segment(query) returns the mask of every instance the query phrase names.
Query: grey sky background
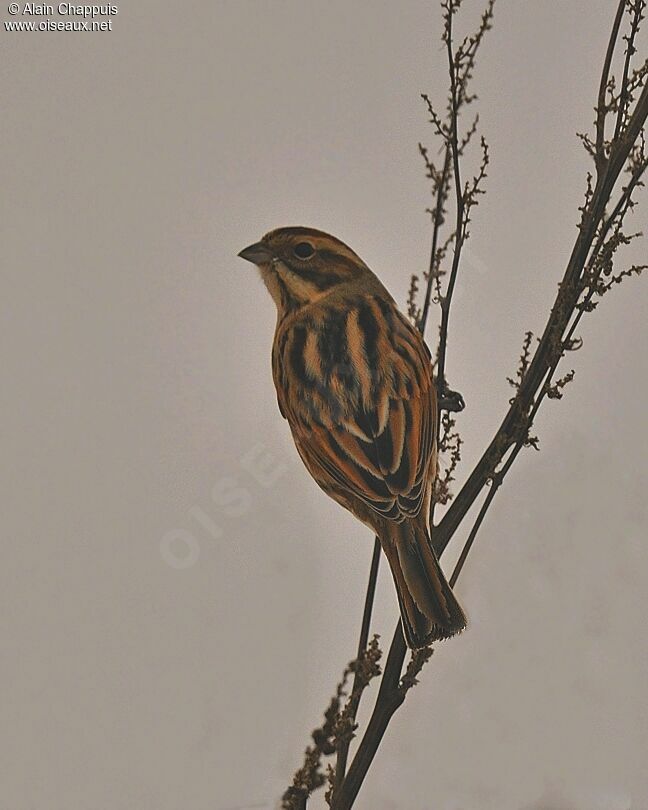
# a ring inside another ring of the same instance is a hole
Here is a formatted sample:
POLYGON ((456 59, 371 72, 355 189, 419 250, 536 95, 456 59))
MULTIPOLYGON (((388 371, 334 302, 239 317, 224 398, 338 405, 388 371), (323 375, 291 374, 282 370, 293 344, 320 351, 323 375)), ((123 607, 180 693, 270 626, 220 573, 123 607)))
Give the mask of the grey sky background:
MULTIPOLYGON (((301 467, 277 407, 269 368, 275 309, 257 276, 235 253, 274 226, 305 223, 332 232, 352 245, 403 303, 410 273, 425 268, 429 248, 428 193, 416 142, 432 142, 420 91, 442 102, 446 78, 435 2, 248 0, 177 2, 121 2, 110 33, 4 33, 0 53, 3 94, 1 390, 2 480, 0 806, 19 810, 220 810, 275 807, 347 661, 354 655, 371 549, 369 532, 322 494, 301 467)), ((492 508, 457 588, 472 624, 461 638, 439 645, 419 684, 393 722, 356 806, 361 810, 638 810, 648 807, 646 464, 646 286, 635 279, 614 290, 583 325, 584 348, 565 362, 577 375, 561 403, 547 402, 536 425, 543 451, 523 453, 492 508)), ((465 442, 463 478, 500 422, 525 330, 542 328, 574 239, 588 161, 574 134, 590 126, 600 67, 616 3, 606 0, 500 2, 476 72, 483 128, 492 148, 487 195, 476 212, 452 318, 448 378, 469 403, 459 423, 465 442)), ((387 646, 398 612, 386 566, 379 581, 375 626, 387 646)), ((631 226, 643 227, 648 203, 645 196, 631 226)), ((466 1, 464 19, 475 20, 482 4, 466 1)), ((448 567, 458 555, 459 537, 447 555, 448 567)), ((626 262, 646 258, 645 242, 626 262)))

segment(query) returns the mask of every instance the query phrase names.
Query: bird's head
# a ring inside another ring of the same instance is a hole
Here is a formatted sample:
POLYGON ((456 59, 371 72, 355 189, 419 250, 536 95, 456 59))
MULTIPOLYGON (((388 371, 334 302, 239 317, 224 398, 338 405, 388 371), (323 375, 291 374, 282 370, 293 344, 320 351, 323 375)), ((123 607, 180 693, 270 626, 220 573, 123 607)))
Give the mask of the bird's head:
POLYGON ((280 315, 297 308, 316 301, 342 285, 346 285, 366 276, 374 278, 371 272, 360 258, 344 243, 331 235, 315 229, 303 227, 285 227, 268 232, 260 241, 245 248, 238 255, 258 266, 262 277, 276 304, 280 315))

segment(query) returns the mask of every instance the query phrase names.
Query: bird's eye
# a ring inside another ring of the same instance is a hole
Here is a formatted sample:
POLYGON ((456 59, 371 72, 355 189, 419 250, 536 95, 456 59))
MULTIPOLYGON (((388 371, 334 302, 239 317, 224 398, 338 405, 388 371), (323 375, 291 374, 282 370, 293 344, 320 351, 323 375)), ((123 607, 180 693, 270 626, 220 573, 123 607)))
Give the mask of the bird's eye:
POLYGON ((293 251, 295 256, 300 259, 305 260, 311 258, 315 252, 314 247, 310 243, 306 242, 300 242, 294 247, 293 251))

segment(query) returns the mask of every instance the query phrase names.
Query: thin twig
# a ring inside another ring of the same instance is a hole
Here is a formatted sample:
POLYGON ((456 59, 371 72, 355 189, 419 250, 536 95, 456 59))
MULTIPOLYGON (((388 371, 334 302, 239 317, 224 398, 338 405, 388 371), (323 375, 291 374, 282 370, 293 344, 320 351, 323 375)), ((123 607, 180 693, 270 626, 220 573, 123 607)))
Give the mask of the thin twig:
POLYGON ((454 8, 450 0, 448 13, 447 30, 445 37, 450 79, 451 126, 449 140, 451 151, 456 200, 456 221, 453 260, 446 292, 442 297, 440 301, 442 315, 440 331, 437 365, 437 385, 442 392, 445 387, 445 368, 448 330, 450 309, 456 282, 464 237, 464 211, 465 201, 461 181, 457 127, 458 108, 455 60, 452 44, 452 25, 454 14, 454 8))
POLYGON ((598 99, 596 110, 596 139, 595 162, 598 173, 601 174, 606 163, 605 148, 605 122, 607 110, 606 105, 606 96, 612 61, 616 47, 617 40, 626 5, 627 0, 620 0, 615 17, 604 61, 599 88, 598 99))
POLYGON ((432 296, 432 291, 438 271, 437 262, 437 250, 440 227, 442 222, 443 210, 447 188, 448 173, 450 169, 451 155, 450 146, 446 144, 442 174, 437 190, 437 195, 433 218, 433 231, 428 274, 422 314, 418 327, 422 335, 425 333, 432 296))
POLYGON ((349 810, 356 798, 386 730, 393 715, 404 700, 404 695, 398 688, 406 650, 400 619, 394 633, 374 709, 366 730, 343 783, 332 805, 332 810, 349 810))
POLYGON ((623 191, 610 216, 605 219, 603 223, 596 243, 590 256, 590 262, 598 256, 600 249, 609 233, 610 229, 617 219, 623 209, 631 198, 632 194, 639 183, 648 165, 648 160, 635 169, 632 173, 630 181, 623 191))
POLYGON ((560 351, 560 341, 578 299, 578 286, 576 282, 587 260, 597 230, 617 179, 648 116, 648 85, 646 85, 632 115, 623 139, 615 144, 604 172, 599 178, 572 252, 546 327, 523 382, 496 434, 462 488, 450 505, 434 533, 433 542, 437 555, 443 550, 506 452, 513 444, 534 398, 553 362, 556 351, 560 351))
MULTIPOLYGON (((357 652, 358 660, 366 650, 369 636, 371 617, 379 568, 381 549, 380 539, 375 538, 366 595, 360 635, 357 652)), ((341 743, 337 753, 335 775, 335 791, 339 789, 345 777, 349 748, 351 740, 347 739, 341 743)), ((351 722, 355 720, 359 706, 359 700, 355 700, 352 707, 351 714, 351 722)), ((356 693, 359 675, 356 671, 353 683, 352 694, 356 693)))
POLYGON ((615 127, 613 140, 617 140, 622 131, 629 99, 629 90, 628 85, 630 65, 634 51, 635 53, 634 44, 639 27, 641 23, 643 11, 645 7, 645 0, 634 0, 634 4, 631 8, 632 18, 630 32, 626 39, 626 47, 623 70, 622 80, 620 90, 616 123, 615 127))

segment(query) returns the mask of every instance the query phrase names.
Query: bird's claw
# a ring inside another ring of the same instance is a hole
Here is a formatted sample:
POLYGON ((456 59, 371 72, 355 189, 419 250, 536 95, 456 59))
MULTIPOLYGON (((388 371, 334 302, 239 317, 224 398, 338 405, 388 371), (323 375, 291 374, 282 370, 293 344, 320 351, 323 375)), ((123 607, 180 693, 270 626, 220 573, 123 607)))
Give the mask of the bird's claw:
POLYGON ((461 393, 446 388, 439 392, 439 399, 438 403, 439 409, 449 412, 460 412, 464 410, 465 406, 465 402, 461 393))

